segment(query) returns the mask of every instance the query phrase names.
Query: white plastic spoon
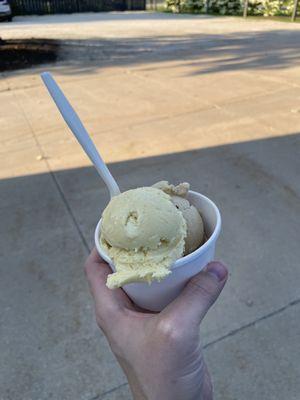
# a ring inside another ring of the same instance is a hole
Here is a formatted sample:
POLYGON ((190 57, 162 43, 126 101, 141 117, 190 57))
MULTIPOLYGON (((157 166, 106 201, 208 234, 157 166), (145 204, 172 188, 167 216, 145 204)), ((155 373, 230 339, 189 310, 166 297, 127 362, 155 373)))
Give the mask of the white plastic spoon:
POLYGON ((99 174, 102 178, 109 190, 110 196, 112 197, 120 194, 120 190, 115 180, 97 150, 89 135, 78 116, 61 90, 49 72, 43 72, 41 77, 55 103, 65 121, 75 136, 90 159, 94 165, 99 174))

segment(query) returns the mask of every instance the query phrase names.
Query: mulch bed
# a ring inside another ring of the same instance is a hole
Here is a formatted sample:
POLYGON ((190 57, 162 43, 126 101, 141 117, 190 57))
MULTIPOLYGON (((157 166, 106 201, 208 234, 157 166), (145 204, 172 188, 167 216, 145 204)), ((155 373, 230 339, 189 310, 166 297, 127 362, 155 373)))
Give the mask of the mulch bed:
POLYGON ((20 69, 29 68, 35 65, 46 63, 56 62, 59 45, 58 41, 46 39, 35 39, 13 40, 2 40, 0 37, 0 72, 20 69))

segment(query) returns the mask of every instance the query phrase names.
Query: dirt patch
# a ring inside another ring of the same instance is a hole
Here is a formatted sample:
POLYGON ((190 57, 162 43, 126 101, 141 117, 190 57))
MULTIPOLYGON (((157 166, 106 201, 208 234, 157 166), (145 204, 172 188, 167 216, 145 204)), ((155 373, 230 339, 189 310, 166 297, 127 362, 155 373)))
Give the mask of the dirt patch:
POLYGON ((54 62, 56 61, 59 47, 59 42, 55 40, 43 39, 8 40, 4 40, 0 39, 0 72, 28 68, 41 64, 54 62))

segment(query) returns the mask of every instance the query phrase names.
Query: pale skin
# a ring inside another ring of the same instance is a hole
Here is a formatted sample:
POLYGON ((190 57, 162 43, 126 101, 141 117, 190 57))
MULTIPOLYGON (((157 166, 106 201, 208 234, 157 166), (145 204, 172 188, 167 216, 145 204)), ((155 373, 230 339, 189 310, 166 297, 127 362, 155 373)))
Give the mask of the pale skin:
POLYGON ((112 272, 108 264, 102 260, 94 249, 86 261, 85 270, 95 305, 95 312, 98 325, 105 335, 117 359, 127 378, 134 400, 213 400, 213 390, 210 376, 203 357, 199 333, 199 327, 206 313, 216 300, 221 292, 226 282, 228 274, 226 267, 218 262, 209 263, 205 270, 199 273, 189 281, 181 295, 159 313, 154 313, 141 309, 135 305, 121 288, 110 290, 106 286, 107 275, 112 272))

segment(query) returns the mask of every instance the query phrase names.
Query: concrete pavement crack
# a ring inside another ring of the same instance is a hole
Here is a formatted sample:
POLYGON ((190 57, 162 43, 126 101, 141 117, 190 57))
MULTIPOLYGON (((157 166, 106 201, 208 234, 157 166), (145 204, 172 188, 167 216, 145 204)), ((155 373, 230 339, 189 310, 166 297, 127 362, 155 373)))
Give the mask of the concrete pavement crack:
POLYGON ((128 385, 127 381, 107 391, 93 397, 88 399, 89 400, 100 400, 104 399, 105 396, 112 393, 121 388, 128 385))
POLYGON ((210 342, 203 346, 203 349, 206 349, 226 339, 235 335, 240 332, 241 332, 250 327, 252 327, 261 322, 283 312, 289 308, 296 305, 300 304, 300 298, 290 302, 284 306, 259 318, 231 331, 224 335, 210 342))
MULTIPOLYGON (((69 204, 61 187, 58 181, 54 172, 50 169, 49 168, 49 172, 57 189, 66 208, 69 214, 78 233, 83 243, 83 244, 87 251, 89 254, 91 250, 78 223, 70 205, 69 204)), ((46 159, 46 164, 49 165, 49 164, 46 159)))
POLYGON ((66 197, 57 179, 55 174, 52 170, 50 165, 46 157, 42 147, 39 142, 35 134, 33 127, 28 119, 24 109, 18 100, 17 96, 13 93, 14 98, 20 109, 28 125, 33 138, 44 160, 43 160, 51 177, 56 188, 67 211, 74 225, 76 230, 79 235, 84 246, 88 254, 91 250, 88 244, 78 223, 70 205, 68 202, 66 197))

